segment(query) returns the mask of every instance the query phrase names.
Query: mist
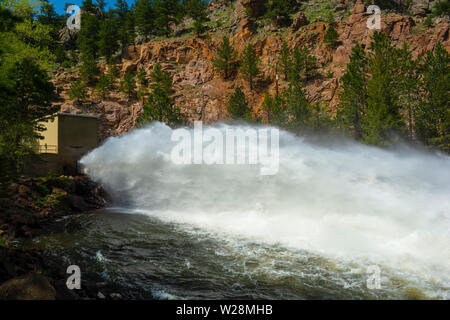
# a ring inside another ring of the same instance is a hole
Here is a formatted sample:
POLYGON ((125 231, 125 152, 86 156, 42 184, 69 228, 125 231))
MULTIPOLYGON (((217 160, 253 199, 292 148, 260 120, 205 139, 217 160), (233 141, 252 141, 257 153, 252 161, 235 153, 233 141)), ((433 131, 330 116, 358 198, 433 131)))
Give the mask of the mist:
MULTIPOLYGON (((154 123, 119 137, 112 137, 81 160, 85 173, 96 181, 101 182, 114 197, 117 205, 170 222, 191 226, 226 237, 237 237, 313 252, 344 261, 361 261, 380 264, 435 279, 445 286, 449 284, 450 263, 450 158, 445 155, 406 148, 387 150, 347 141, 337 142, 331 145, 313 144, 302 138, 280 130, 279 151, 279 169, 276 175, 261 176, 257 165, 176 165, 171 160, 171 151, 176 142, 171 141, 172 129, 161 123, 154 123)), ((214 127, 223 131, 236 126, 219 124, 214 127)), ((244 130, 251 125, 237 125, 244 130)))

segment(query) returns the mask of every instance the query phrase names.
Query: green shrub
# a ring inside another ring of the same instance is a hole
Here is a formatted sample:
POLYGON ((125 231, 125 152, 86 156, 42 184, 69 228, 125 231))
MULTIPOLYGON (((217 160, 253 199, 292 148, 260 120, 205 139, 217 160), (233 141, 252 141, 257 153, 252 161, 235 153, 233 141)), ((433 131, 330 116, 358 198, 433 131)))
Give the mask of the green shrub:
POLYGON ((120 90, 127 95, 128 98, 132 98, 135 94, 136 84, 135 78, 131 72, 127 72, 124 77, 120 82, 120 90))
POLYGON ((61 67, 65 69, 68 69, 72 67, 72 65, 71 61, 67 60, 66 60, 61 63, 61 67))
POLYGON ((80 103, 86 100, 88 96, 87 87, 85 83, 80 79, 78 79, 72 83, 70 88, 68 92, 70 99, 74 100, 76 103, 80 103))
POLYGON ((49 208, 53 210, 62 210, 66 204, 66 202, 69 198, 69 194, 63 190, 58 188, 53 188, 53 192, 36 201, 36 203, 39 207, 44 208, 49 208))
POLYGON ((330 0, 325 1, 312 1, 303 3, 300 10, 304 11, 305 15, 310 23, 312 23, 320 21, 325 22, 329 22, 332 18, 334 21, 334 15, 333 10, 335 6, 335 2, 330 0))
POLYGON ((0 248, 8 248, 10 244, 9 245, 9 241, 5 238, 1 236, 0 237, 0 248))
POLYGON ((229 98, 227 109, 232 119, 239 119, 248 121, 252 120, 251 112, 251 108, 248 104, 245 95, 239 87, 237 87, 234 92, 229 98))
POLYGON ((426 19, 425 19, 423 24, 425 25, 423 26, 429 27, 433 26, 433 21, 431 15, 428 15, 426 19))
POLYGON ((110 91, 112 86, 109 78, 108 75, 102 73, 96 85, 96 90, 99 96, 104 100, 110 91))
POLYGON ((433 10, 433 15, 436 16, 450 15, 450 0, 443 0, 445 1, 437 2, 435 4, 433 10))
POLYGON ((331 48, 336 48, 338 43, 339 43, 339 35, 333 25, 330 25, 327 30, 324 40, 327 46, 331 48))
POLYGON ((81 76, 82 79, 89 83, 94 81, 96 77, 100 72, 95 59, 92 54, 82 55, 82 64, 80 68, 80 72, 81 76))

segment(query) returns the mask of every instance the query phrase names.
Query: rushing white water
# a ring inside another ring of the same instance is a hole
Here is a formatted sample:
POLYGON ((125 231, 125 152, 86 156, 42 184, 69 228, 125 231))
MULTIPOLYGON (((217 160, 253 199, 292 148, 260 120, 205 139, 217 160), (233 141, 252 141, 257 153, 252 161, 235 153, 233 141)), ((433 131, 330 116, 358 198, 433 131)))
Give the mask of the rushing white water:
MULTIPOLYGON (((335 143, 331 146, 322 146, 306 143, 303 138, 280 131, 280 166, 277 175, 261 176, 257 165, 177 165, 172 163, 170 155, 175 142, 171 141, 172 129, 158 122, 122 136, 110 138, 101 146, 84 157, 81 162, 87 174, 104 184, 124 206, 155 216, 163 220, 199 227, 203 230, 231 237, 237 236, 317 253, 337 259, 376 263, 437 282, 444 289, 450 287, 450 158, 446 155, 427 153, 406 148, 396 151, 389 151, 349 142, 335 143)), ((230 126, 217 125, 223 131, 230 126)))

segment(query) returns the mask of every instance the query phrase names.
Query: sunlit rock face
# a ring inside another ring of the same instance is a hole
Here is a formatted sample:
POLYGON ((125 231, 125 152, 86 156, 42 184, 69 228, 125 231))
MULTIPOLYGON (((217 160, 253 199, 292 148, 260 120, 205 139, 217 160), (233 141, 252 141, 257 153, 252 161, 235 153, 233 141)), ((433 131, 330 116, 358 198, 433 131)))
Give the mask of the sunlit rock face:
MULTIPOLYGON (((312 79, 305 84, 308 98, 313 102, 320 101, 334 113, 339 102, 339 81, 344 72, 355 42, 360 42, 364 48, 368 48, 371 37, 375 31, 367 28, 367 6, 361 1, 339 1, 335 7, 337 19, 336 29, 339 34, 339 45, 334 49, 329 49, 323 42, 329 24, 317 22, 311 25, 300 12, 293 20, 292 25, 287 27, 287 33, 277 34, 277 27, 252 25, 245 13, 245 5, 249 6, 259 14, 262 1, 250 0, 241 0, 235 1, 218 0, 210 2, 208 11, 211 19, 215 24, 218 12, 227 17, 229 23, 220 27, 212 26, 210 37, 181 37, 144 43, 129 47, 117 66, 122 76, 128 71, 134 71, 144 68, 149 75, 156 63, 160 63, 165 71, 170 72, 174 79, 175 101, 188 123, 201 119, 206 123, 210 124, 228 118, 226 105, 230 94, 238 87, 242 89, 256 116, 267 122, 267 116, 262 107, 265 93, 273 94, 286 88, 289 85, 276 67, 283 40, 287 41, 290 50, 300 46, 308 46, 320 65, 319 72, 330 76, 312 79), (254 80, 254 90, 250 90, 248 82, 237 71, 227 79, 215 69, 212 61, 222 40, 221 36, 216 35, 216 30, 229 36, 235 49, 240 54, 247 44, 251 41, 260 60, 260 75, 254 80), (347 12, 348 16, 341 14, 347 12)), ((64 102, 58 102, 64 112, 96 114, 100 116, 100 135, 103 139, 112 135, 118 135, 133 129, 142 110, 142 101, 129 101, 119 90, 119 79, 114 89, 105 101, 93 97, 88 108, 79 108, 69 100, 67 92, 72 81, 78 77, 77 73, 58 72, 53 80, 60 89, 59 93, 64 102)), ((427 50, 432 50, 439 40, 450 51, 449 29, 450 23, 446 17, 436 19, 434 26, 427 28, 418 25, 423 17, 412 17, 393 12, 383 11, 381 17, 381 31, 386 32, 397 46, 407 43, 412 51, 413 59, 423 56, 427 50)), ((411 8, 424 7, 426 1, 413 1, 411 8)), ((428 13, 435 2, 429 2, 428 13)), ((315 6, 316 1, 308 1, 315 6)), ((106 64, 101 69, 106 70, 106 64)))

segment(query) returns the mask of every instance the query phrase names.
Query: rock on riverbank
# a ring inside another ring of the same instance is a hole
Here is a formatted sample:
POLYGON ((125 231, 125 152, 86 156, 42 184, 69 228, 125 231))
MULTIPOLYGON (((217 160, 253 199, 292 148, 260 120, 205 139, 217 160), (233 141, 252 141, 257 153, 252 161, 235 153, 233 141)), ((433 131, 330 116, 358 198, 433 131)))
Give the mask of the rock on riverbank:
POLYGON ((11 239, 17 237, 32 237, 40 234, 45 227, 47 225, 59 217, 72 214, 85 212, 103 207, 106 203, 105 199, 106 195, 102 187, 94 183, 87 176, 54 176, 56 177, 34 178, 22 178, 18 181, 9 185, 7 189, 7 196, 0 200, 0 236, 5 239, 11 239))
POLYGON ((48 270, 48 264, 43 258, 43 252, 38 249, 21 248, 13 243, 19 238, 33 238, 45 233, 49 230, 56 220, 64 216, 83 213, 103 207, 106 203, 107 196, 103 188, 85 176, 50 176, 43 178, 35 178, 23 177, 8 186, 0 201, 0 299, 75 299, 80 297, 75 295, 71 296, 69 290, 55 279, 68 277, 64 274, 59 276, 60 270, 48 270), (48 278, 42 274, 53 276, 48 278))

